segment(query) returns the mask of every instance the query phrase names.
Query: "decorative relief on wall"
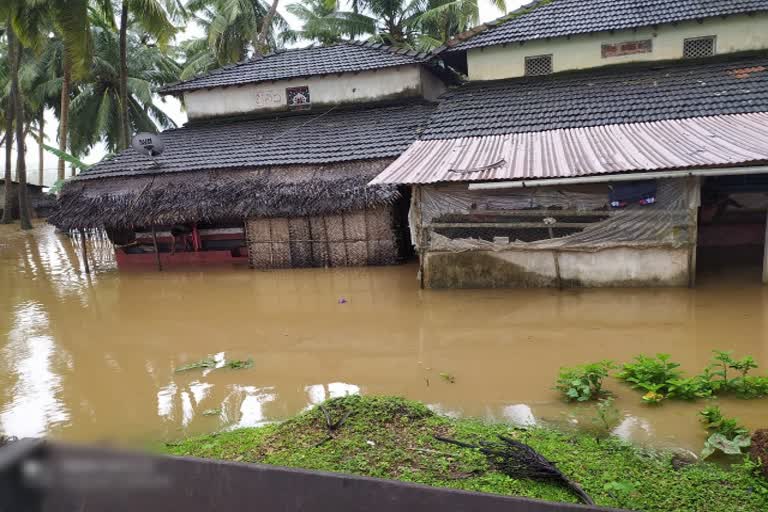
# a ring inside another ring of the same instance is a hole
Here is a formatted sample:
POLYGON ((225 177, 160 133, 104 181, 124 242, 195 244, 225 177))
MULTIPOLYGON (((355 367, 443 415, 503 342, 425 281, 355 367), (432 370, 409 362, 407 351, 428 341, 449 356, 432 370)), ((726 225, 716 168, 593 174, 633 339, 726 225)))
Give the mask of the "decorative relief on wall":
POLYGON ((311 104, 309 88, 308 86, 300 86, 296 87, 286 88, 286 96, 288 108, 292 110, 301 110, 310 108, 310 104, 311 104))
POLYGON ((255 105, 259 108, 279 107, 283 106, 283 98, 281 92, 278 90, 267 90, 263 91, 259 91, 255 93, 255 105))
POLYGON ((602 57, 606 58, 637 54, 652 52, 652 42, 651 38, 646 40, 630 41, 612 44, 602 44, 602 57))

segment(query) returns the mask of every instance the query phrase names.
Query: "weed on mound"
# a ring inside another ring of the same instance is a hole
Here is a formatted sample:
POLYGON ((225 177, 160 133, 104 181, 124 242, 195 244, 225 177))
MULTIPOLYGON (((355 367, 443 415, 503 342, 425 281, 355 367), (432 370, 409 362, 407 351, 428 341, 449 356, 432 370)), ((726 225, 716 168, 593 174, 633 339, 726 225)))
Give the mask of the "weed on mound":
POLYGON ((749 463, 728 468, 708 463, 698 463, 675 468, 672 463, 674 453, 642 450, 614 438, 598 439, 586 433, 564 432, 542 427, 516 430, 507 425, 464 419, 458 420, 437 415, 423 404, 399 398, 350 396, 330 400, 283 423, 208 435, 168 444, 166 450, 171 454, 270 464, 393 479, 435 486, 577 503, 578 497, 558 483, 509 476, 496 467, 481 452, 441 442, 435 436, 445 437, 473 444, 498 441, 500 434, 526 444, 557 466, 562 473, 582 487, 598 505, 646 511, 768 511, 768 488, 749 463))

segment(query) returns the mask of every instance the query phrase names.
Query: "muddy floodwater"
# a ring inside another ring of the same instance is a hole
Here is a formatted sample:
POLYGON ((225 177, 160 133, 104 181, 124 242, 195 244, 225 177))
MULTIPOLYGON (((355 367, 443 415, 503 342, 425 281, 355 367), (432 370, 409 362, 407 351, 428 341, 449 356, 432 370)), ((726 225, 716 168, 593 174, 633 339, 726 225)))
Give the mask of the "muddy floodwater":
MULTIPOLYGON (((768 288, 759 285, 759 268, 740 268, 701 277, 698 289, 419 291, 415 265, 354 269, 315 269, 259 272, 237 267, 202 271, 116 271, 107 243, 91 242, 93 274, 85 276, 78 251, 69 238, 42 224, 30 233, 19 233, 16 227, 0 226, 0 431, 17 436, 47 435, 66 440, 141 443, 284 419, 326 398, 352 393, 401 395, 426 402, 442 413, 510 422, 561 421, 579 408, 563 403, 552 389, 559 367, 607 358, 625 362, 638 353, 668 352, 690 372, 702 370, 715 348, 734 350, 736 355, 754 355, 764 373, 768 365, 768 288), (215 368, 176 373, 174 368, 210 357, 220 366, 227 360, 253 358, 253 367, 246 369, 215 368), (455 377, 454 384, 440 376, 441 372, 455 377)), ((696 414, 707 402, 668 402, 656 407, 641 404, 640 394, 613 380, 609 383, 624 418, 616 433, 638 442, 700 450, 705 437, 696 414)), ((768 400, 720 399, 721 408, 752 428, 768 426, 768 400)))

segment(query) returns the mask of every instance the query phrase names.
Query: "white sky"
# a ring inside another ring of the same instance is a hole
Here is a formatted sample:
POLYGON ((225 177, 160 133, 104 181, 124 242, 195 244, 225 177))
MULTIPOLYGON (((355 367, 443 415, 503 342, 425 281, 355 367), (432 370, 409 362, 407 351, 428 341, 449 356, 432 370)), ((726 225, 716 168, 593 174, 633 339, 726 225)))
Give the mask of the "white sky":
MULTIPOLYGON (((26 161, 28 181, 32 183, 39 183, 39 154, 36 139, 28 136, 27 143, 26 161)), ((187 117, 180 104, 174 97, 160 98, 158 105, 180 126, 186 123, 187 117)), ((56 180, 58 159, 52 154, 44 152, 44 184, 50 187, 56 180)), ((51 146, 58 147, 57 136, 58 122, 50 110, 46 115, 46 134, 48 139, 46 143, 51 146)), ((492 20, 504 15, 493 6, 489 0, 478 0, 480 4, 480 14, 481 22, 492 20)), ((89 155, 82 160, 88 163, 98 162, 105 155, 105 149, 100 145, 93 149, 89 155)), ((300 26, 295 17, 286 12, 285 6, 290 4, 286 2, 277 9, 286 19, 292 28, 296 28, 300 26)), ((186 28, 180 37, 185 38, 202 35, 202 31, 196 26, 192 24, 186 28)), ((518 8, 531 0, 507 0, 507 9, 510 11, 518 8)), ((0 172, 4 169, 5 149, 0 150, 0 172)), ((307 46, 309 42, 301 41, 296 46, 307 46)), ((15 168, 15 151, 14 153, 14 170, 15 168)), ((67 174, 69 175, 69 166, 67 166, 67 174)))

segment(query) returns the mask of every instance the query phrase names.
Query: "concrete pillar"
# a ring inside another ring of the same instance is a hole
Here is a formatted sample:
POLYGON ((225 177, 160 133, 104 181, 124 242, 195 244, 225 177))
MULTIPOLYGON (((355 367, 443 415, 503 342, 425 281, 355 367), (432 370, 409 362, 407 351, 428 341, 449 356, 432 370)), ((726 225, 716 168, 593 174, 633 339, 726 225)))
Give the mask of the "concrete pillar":
POLYGON ((764 253, 763 264, 762 281, 764 284, 768 284, 768 214, 767 212, 766 223, 766 237, 764 243, 764 253))

